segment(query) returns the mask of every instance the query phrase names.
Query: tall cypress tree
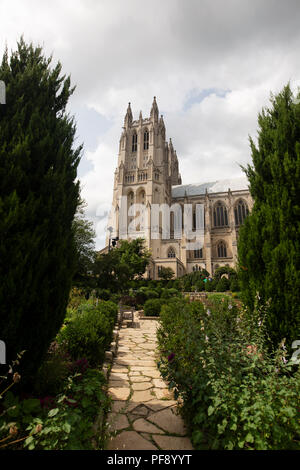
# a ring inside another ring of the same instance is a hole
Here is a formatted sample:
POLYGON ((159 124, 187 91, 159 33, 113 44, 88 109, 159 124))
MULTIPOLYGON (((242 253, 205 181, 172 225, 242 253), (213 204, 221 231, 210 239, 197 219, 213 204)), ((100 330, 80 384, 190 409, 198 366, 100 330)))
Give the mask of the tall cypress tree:
POLYGON ((63 321, 76 260, 72 223, 79 199, 79 184, 76 180, 82 146, 74 149, 73 145, 76 130, 74 121, 66 112, 67 101, 75 89, 70 87, 70 77, 62 76, 60 62, 52 69, 50 65, 52 59, 44 56, 41 48, 26 44, 22 37, 15 52, 10 55, 5 51, 0 68, 0 79, 6 83, 6 104, 0 106, 0 331, 0 337, 6 344, 8 361, 15 359, 18 352, 26 350, 22 360, 23 383, 30 383, 51 341, 55 336, 63 321))
POLYGON ((238 245, 239 268, 243 295, 246 303, 253 309, 257 293, 260 303, 265 304, 269 299, 270 303, 267 316, 267 325, 273 345, 277 346, 282 339, 286 337, 286 345, 290 348, 293 341, 300 338, 300 242, 299 238, 300 232, 300 109, 299 100, 294 97, 289 84, 276 96, 271 95, 271 107, 263 109, 258 118, 258 141, 256 146, 250 137, 253 164, 244 169, 250 182, 250 191, 254 201, 254 207, 240 231, 238 245))

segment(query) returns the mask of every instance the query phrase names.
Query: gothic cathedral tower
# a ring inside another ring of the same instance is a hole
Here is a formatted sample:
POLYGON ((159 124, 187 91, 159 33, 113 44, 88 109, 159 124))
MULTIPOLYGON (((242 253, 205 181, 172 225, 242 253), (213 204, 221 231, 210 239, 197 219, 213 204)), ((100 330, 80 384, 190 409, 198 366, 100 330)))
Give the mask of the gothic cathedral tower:
POLYGON ((138 120, 134 120, 129 102, 124 121, 123 131, 121 135, 119 146, 118 165, 115 171, 114 181, 113 204, 112 210, 114 217, 110 219, 109 225, 113 227, 114 236, 121 238, 127 238, 140 237, 145 239, 147 248, 159 256, 159 240, 151 240, 150 231, 150 212, 152 204, 171 204, 172 197, 171 186, 181 184, 181 177, 179 173, 177 156, 170 139, 169 143, 166 142, 166 132, 163 117, 159 116, 159 112, 155 96, 154 98, 149 117, 144 119, 141 111, 138 120), (121 198, 127 201, 127 209, 134 204, 142 204, 146 206, 146 216, 147 220, 137 223, 135 233, 130 232, 130 225, 134 218, 127 210, 127 220, 122 220, 119 214, 121 198))

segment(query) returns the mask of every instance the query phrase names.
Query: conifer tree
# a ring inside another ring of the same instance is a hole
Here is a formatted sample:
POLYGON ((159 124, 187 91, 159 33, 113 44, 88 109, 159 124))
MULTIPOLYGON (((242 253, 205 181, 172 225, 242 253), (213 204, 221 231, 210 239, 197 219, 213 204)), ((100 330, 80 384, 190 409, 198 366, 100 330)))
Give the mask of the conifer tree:
POLYGON ((289 349, 293 341, 300 338, 299 324, 300 314, 300 205, 300 100, 295 98, 288 84, 277 96, 271 95, 271 107, 263 109, 258 118, 258 139, 257 147, 251 137, 250 142, 253 164, 244 169, 250 182, 250 192, 254 200, 254 208, 241 228, 239 236, 238 249, 240 276, 242 291, 245 302, 253 309, 256 295, 259 303, 270 302, 267 317, 267 324, 270 337, 274 347, 284 338, 289 349))
POLYGON ((76 130, 74 120, 66 113, 66 105, 74 89, 70 85, 70 77, 61 74, 62 65, 58 63, 54 68, 49 67, 52 59, 43 55, 42 48, 29 45, 21 38, 17 45, 17 49, 9 55, 6 49, 0 67, 0 79, 6 83, 6 104, 0 106, 0 310, 0 338, 5 341, 7 350, 7 362, 15 359, 18 352, 26 350, 21 365, 23 372, 22 383, 30 383, 50 344, 63 322, 76 259, 72 224, 79 198, 79 184, 76 180, 81 151, 81 146, 75 149, 73 145, 76 130))

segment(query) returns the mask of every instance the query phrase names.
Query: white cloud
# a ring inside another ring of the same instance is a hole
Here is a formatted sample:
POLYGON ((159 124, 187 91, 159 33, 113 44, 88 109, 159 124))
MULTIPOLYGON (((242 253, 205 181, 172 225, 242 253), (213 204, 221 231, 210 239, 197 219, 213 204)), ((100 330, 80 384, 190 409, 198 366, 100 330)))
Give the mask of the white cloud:
MULTIPOLYGON (((88 214, 98 225, 98 248, 104 243, 104 218, 100 219, 99 214, 109 209, 112 198, 112 185, 124 115, 129 100, 136 117, 141 109, 144 116, 149 115, 153 95, 157 96, 158 105, 166 123, 167 137, 171 137, 178 154, 183 183, 210 181, 242 175, 239 165, 250 161, 248 134, 255 138, 258 112, 268 103, 270 91, 277 92, 290 80, 293 86, 299 84, 300 56, 299 5, 298 0, 283 2, 276 0, 226 0, 188 0, 152 0, 150 4, 144 0, 51 0, 2 0, 0 7, 0 52, 6 44, 12 49, 23 32, 25 40, 42 44, 47 55, 53 52, 54 61, 61 60, 65 74, 69 74, 77 87, 70 103, 70 110, 80 118, 82 107, 95 109, 103 119, 103 127, 99 123, 99 138, 96 150, 85 150, 83 167, 86 172, 81 178, 83 196, 88 203, 88 214), (195 98, 205 90, 228 90, 224 97, 211 93, 200 102, 195 98), (194 96, 189 103, 189 107, 185 107, 187 100, 194 96)), ((93 113, 85 114, 84 119, 91 120, 92 135, 86 136, 94 142, 93 113)))

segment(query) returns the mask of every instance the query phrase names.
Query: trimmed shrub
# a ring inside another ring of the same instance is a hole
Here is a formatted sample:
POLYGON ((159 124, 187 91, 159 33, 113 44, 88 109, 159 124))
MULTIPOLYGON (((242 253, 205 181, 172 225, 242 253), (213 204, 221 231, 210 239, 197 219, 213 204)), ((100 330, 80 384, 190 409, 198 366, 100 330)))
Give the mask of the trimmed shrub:
POLYGON ((144 315, 147 316, 159 316, 160 314, 161 308, 163 304, 163 300, 161 299, 150 299, 146 301, 144 305, 144 315))
POLYGON ((239 289, 239 284, 237 278, 233 278, 230 282, 230 290, 233 292, 237 292, 241 289, 239 289))
POLYGON ((210 292, 214 291, 216 287, 216 281, 214 280, 211 281, 207 280, 207 282, 205 284, 205 291, 210 292))
POLYGON ((66 347, 66 348, 74 361, 83 357, 87 359, 91 366, 95 366, 101 364, 104 359, 105 352, 109 347, 112 340, 112 333, 115 322, 117 318, 118 308, 112 301, 101 301, 97 306, 87 303, 78 308, 78 313, 66 326, 62 328, 58 335, 58 342, 66 347))
POLYGON ((229 285, 230 287, 229 280, 225 277, 223 277, 217 282, 216 287, 216 291, 219 292, 224 292, 228 290, 229 290, 229 285))

